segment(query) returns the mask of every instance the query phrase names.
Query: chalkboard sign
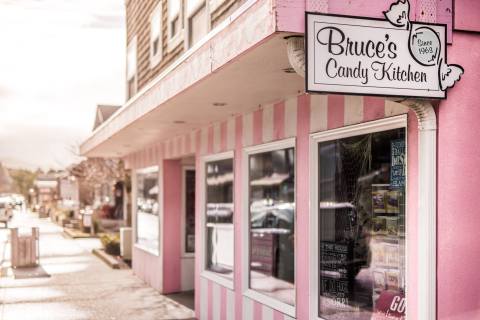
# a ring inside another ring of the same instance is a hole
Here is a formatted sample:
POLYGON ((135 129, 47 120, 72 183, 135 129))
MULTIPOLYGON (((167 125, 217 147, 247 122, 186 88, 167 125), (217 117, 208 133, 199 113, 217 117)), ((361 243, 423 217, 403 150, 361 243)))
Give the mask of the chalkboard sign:
POLYGON ((350 279, 353 275, 352 263, 353 253, 353 246, 348 244, 343 244, 332 242, 322 241, 320 244, 320 249, 321 263, 320 267, 321 271, 320 286, 321 295, 336 299, 348 298, 351 292, 350 287, 350 279))

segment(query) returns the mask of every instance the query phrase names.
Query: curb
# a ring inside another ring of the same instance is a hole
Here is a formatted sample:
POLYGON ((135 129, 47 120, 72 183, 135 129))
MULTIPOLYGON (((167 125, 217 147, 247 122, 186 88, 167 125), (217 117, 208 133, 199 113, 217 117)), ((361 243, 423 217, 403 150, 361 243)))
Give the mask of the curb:
POLYGON ((94 249, 93 248, 92 253, 99 258, 104 262, 110 267, 113 269, 120 269, 120 265, 118 261, 113 257, 105 252, 104 249, 94 249))
POLYGON ((70 238, 74 239, 93 238, 98 238, 98 236, 96 235, 92 235, 85 233, 78 232, 74 230, 68 228, 64 228, 63 230, 63 234, 70 238))

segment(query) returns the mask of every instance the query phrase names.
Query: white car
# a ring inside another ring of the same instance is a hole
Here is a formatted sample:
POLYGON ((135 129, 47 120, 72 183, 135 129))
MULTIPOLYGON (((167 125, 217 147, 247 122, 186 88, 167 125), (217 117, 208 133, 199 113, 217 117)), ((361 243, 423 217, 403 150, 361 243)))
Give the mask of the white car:
POLYGON ((0 198, 0 223, 3 223, 5 226, 6 227, 9 220, 11 219, 12 215, 12 211, 11 206, 10 199, 5 197, 1 197, 3 198, 0 198))

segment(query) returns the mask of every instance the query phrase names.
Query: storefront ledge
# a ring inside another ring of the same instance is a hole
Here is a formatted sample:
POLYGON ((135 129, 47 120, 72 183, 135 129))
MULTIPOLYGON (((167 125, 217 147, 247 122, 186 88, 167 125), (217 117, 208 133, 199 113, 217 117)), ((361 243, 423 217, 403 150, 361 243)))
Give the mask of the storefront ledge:
POLYGON ((243 293, 244 296, 251 299, 280 312, 294 318, 296 317, 296 310, 295 306, 290 305, 260 293, 250 289, 245 290, 243 293))
POLYGON ((160 255, 158 250, 154 250, 150 248, 143 246, 139 244, 134 244, 134 248, 138 249, 152 255, 159 257, 160 255))
POLYGON ((214 282, 222 286, 228 288, 226 289, 234 290, 234 284, 232 279, 232 281, 224 278, 212 272, 205 270, 204 269, 201 273, 201 277, 214 282))

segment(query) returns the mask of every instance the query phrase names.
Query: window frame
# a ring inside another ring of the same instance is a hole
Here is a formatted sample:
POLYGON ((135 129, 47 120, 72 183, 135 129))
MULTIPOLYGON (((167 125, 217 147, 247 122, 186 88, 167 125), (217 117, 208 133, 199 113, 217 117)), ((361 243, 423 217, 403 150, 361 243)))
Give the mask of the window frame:
MULTIPOLYGON (((206 233, 206 174, 205 169, 207 163, 222 160, 226 160, 231 159, 233 164, 233 174, 234 178, 233 182, 233 186, 235 186, 236 173, 235 172, 235 155, 234 150, 205 156, 200 159, 200 181, 195 183, 201 183, 201 191, 199 195, 200 199, 200 212, 201 244, 200 248, 201 269, 200 276, 234 291, 234 278, 230 280, 220 276, 214 272, 206 269, 206 242, 207 238, 206 233)), ((235 232, 235 215, 237 211, 234 205, 234 214, 232 223, 233 225, 234 235, 233 246, 232 250, 235 250, 236 237, 235 232)), ((233 273, 234 275, 236 266, 235 261, 235 254, 233 257, 233 273)), ((235 188, 233 188, 232 200, 235 205, 235 188)))
MULTIPOLYGON (((386 131, 396 129, 405 129, 405 152, 408 158, 408 115, 404 114, 397 116, 389 117, 381 119, 338 128, 314 133, 310 134, 310 166, 309 170, 310 174, 310 199, 309 240, 309 277, 311 285, 309 290, 310 302, 310 309, 309 311, 310 319, 321 320, 327 319, 320 317, 318 313, 319 305, 319 247, 318 243, 319 237, 318 219, 319 209, 317 205, 319 192, 319 162, 318 147, 319 143, 361 135, 386 131)), ((408 241, 408 221, 405 225, 405 282, 406 286, 405 293, 406 300, 408 296, 408 265, 409 257, 408 250, 409 246, 408 241)), ((407 181, 405 184, 405 213, 407 222, 408 210, 408 161, 405 163, 405 176, 407 181)), ((408 312, 406 317, 408 320, 408 312)))
MULTIPOLYGON (((207 0, 202 0, 204 1, 199 1, 189 12, 187 6, 185 6, 185 28, 186 34, 185 36, 187 49, 192 48, 195 44, 191 43, 191 39, 190 38, 192 21, 195 16, 203 9, 205 10, 205 24, 207 32, 204 37, 209 33, 211 29, 210 22, 210 16, 209 3, 207 3, 207 0)), ((200 43, 201 38, 195 43, 200 43)))
POLYGON ((186 233, 186 171, 194 171, 196 174, 195 165, 182 165, 182 190, 181 199, 182 203, 181 208, 181 243, 182 249, 181 253, 182 258, 195 258, 196 248, 194 252, 186 252, 186 238, 185 240, 186 233))
POLYGON ((131 99, 133 97, 138 93, 138 76, 137 78, 138 70, 138 61, 137 50, 138 52, 137 43, 137 36, 135 35, 128 44, 127 46, 126 63, 126 71, 125 69, 126 77, 126 91, 127 101, 131 99), (133 75, 129 76, 129 54, 132 49, 133 55, 134 53, 135 59, 132 61, 135 61, 135 71, 133 75), (134 82, 134 92, 131 96, 129 93, 129 83, 132 79, 134 82))
POLYGON ((136 169, 132 178, 134 179, 134 190, 133 188, 134 195, 132 203, 134 215, 135 225, 134 243, 134 247, 153 255, 160 257, 161 255, 161 249, 163 245, 162 240, 162 233, 161 227, 163 224, 163 189, 162 184, 163 178, 161 173, 162 169, 160 165, 152 166, 136 169), (157 171, 157 181, 159 190, 157 199, 159 207, 158 218, 158 248, 154 249, 150 248, 138 243, 138 215, 137 208, 138 186, 138 175, 140 174, 153 173, 157 171))
POLYGON ((214 12, 223 5, 224 5, 225 2, 227 2, 227 0, 207 0, 209 1, 209 5, 211 9, 211 12, 214 12))
POLYGON ((294 187, 295 210, 294 219, 294 231, 296 235, 298 230, 297 221, 297 211, 296 207, 297 197, 297 160, 296 137, 281 140, 243 148, 242 171, 242 193, 243 197, 242 202, 242 272, 242 294, 246 297, 279 311, 291 317, 296 318, 297 294, 297 284, 298 280, 297 273, 297 265, 298 248, 297 237, 294 237, 294 271, 295 269, 294 280, 295 304, 293 306, 269 296, 263 294, 249 287, 250 283, 250 210, 249 206, 250 198, 249 185, 250 181, 249 156, 256 154, 291 148, 294 148, 294 174, 295 172, 294 187))
POLYGON ((169 1, 167 0, 167 24, 168 22, 167 29, 167 50, 170 52, 174 50, 178 47, 184 42, 185 32, 185 28, 183 19, 184 19, 184 0, 176 0, 180 2, 179 9, 178 13, 171 17, 170 16, 170 10, 169 1), (176 34, 172 36, 172 23, 177 18, 181 26, 176 34))
POLYGON ((150 30, 150 38, 149 45, 150 43, 149 54, 150 68, 152 68, 159 64, 163 59, 163 21, 162 0, 156 6, 151 13, 149 18, 150 30), (160 28, 158 50, 156 54, 153 53, 153 46, 152 29, 152 25, 153 19, 156 14, 159 14, 160 28))

